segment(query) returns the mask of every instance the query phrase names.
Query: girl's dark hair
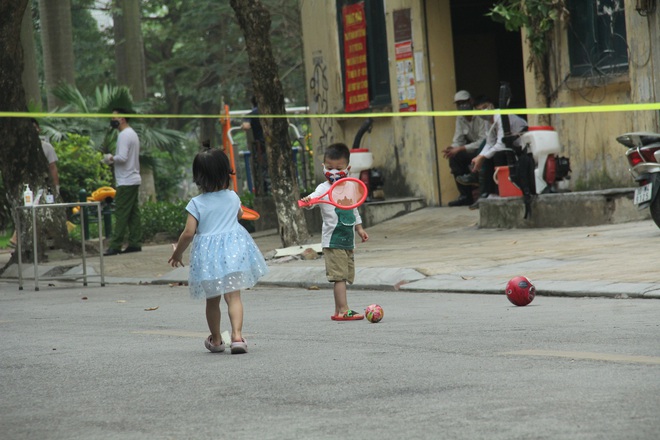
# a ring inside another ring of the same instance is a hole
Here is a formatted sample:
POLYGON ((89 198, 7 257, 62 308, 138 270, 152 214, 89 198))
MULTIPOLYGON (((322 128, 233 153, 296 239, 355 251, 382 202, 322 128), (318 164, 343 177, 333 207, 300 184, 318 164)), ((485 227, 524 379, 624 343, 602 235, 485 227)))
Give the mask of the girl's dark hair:
POLYGON ((205 148, 196 155, 193 161, 193 181, 203 193, 213 192, 228 188, 230 176, 234 174, 227 156, 222 150, 216 149, 207 149, 205 148))
POLYGON ((340 143, 334 143, 327 147, 324 153, 324 159, 337 160, 343 158, 350 162, 350 151, 347 145, 340 143))

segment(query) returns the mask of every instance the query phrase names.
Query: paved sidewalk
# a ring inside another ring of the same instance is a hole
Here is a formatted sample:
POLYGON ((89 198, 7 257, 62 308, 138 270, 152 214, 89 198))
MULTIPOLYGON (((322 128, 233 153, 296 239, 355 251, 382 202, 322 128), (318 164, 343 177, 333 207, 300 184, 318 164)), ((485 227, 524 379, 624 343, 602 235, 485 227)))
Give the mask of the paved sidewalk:
MULTIPOLYGON (((479 212, 463 208, 444 208, 423 209, 369 228, 370 241, 358 245, 356 252, 357 279, 351 288, 392 291, 424 291, 502 294, 507 281, 515 275, 525 275, 535 283, 539 295, 660 298, 657 266, 660 231, 652 221, 570 228, 516 229, 478 229, 479 212)), ((138 284, 143 283, 186 283, 188 274, 188 267, 173 269, 166 264, 172 250, 170 245, 144 246, 142 252, 104 258, 106 283, 138 284)), ((290 256, 268 259, 270 273, 259 282, 263 285, 330 288, 325 278, 323 257, 311 260, 290 256)), ((255 240, 264 254, 270 258, 281 245, 279 238, 272 232, 254 234, 255 240)), ((47 266, 80 265, 80 260, 50 262, 47 266)), ((88 266, 99 272, 99 257, 88 258, 88 266)), ((25 290, 33 289, 33 280, 26 279, 25 290)), ((8 260, 8 254, 0 254, 0 266, 8 260)), ((32 272, 32 265, 24 268, 24 278, 32 272)), ((18 283, 4 275, 3 283, 18 283)), ((317 233, 310 244, 316 244, 321 240, 317 233)), ((308 246, 301 246, 292 253, 305 250, 308 246)), ((40 288, 46 288, 47 281, 41 281, 40 288)), ((99 278, 92 278, 89 283, 97 283, 99 278)), ((40 273, 51 269, 40 267, 40 273)))

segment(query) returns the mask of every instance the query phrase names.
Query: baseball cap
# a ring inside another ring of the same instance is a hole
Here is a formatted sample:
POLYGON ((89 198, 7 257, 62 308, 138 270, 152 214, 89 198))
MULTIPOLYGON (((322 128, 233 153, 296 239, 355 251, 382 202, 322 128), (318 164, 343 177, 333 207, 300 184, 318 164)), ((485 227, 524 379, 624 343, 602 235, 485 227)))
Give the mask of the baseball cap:
POLYGON ((471 96, 469 92, 464 90, 461 90, 456 93, 454 97, 454 102, 469 100, 471 97, 471 96))

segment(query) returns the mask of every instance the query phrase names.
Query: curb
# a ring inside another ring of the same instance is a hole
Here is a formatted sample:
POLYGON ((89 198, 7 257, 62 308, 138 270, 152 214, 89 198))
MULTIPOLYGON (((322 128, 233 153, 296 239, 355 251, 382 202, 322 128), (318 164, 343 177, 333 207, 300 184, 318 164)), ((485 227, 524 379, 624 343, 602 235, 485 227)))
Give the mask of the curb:
MULTIPOLYGON (((375 268, 367 267, 356 270, 356 279, 366 281, 355 283, 349 287, 353 290, 368 290, 372 291, 482 294, 503 295, 506 283, 503 278, 489 271, 487 276, 474 275, 467 277, 455 274, 427 276, 412 268, 375 268)), ((591 297, 660 299, 660 285, 649 283, 621 283, 602 281, 571 281, 554 280, 535 282, 538 296, 569 297, 591 297)), ((270 272, 260 280, 257 287, 275 287, 313 289, 332 289, 333 284, 327 281, 324 267, 293 267, 269 266, 270 272)), ((153 285, 188 284, 188 267, 179 267, 157 278, 138 278, 104 277, 105 284, 128 285, 153 285)), ((40 282, 54 279, 41 274, 61 272, 56 281, 81 282, 81 265, 76 267, 66 266, 39 266, 40 282)), ((99 275, 88 269, 89 284, 100 283, 99 275)), ((30 281, 35 279, 31 272, 23 274, 24 286, 29 288, 30 281)), ((18 281, 17 276, 7 276, 8 269, 0 280, 11 283, 18 281)))

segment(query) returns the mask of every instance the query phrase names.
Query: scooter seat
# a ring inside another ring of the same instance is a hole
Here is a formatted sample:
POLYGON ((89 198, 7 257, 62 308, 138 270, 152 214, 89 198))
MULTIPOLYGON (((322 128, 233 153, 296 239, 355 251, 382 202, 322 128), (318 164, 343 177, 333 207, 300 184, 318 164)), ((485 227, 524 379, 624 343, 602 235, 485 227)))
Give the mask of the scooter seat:
POLYGON ((628 148, 632 148, 643 147, 655 143, 660 143, 660 133, 648 132, 630 132, 617 137, 617 141, 628 148))

